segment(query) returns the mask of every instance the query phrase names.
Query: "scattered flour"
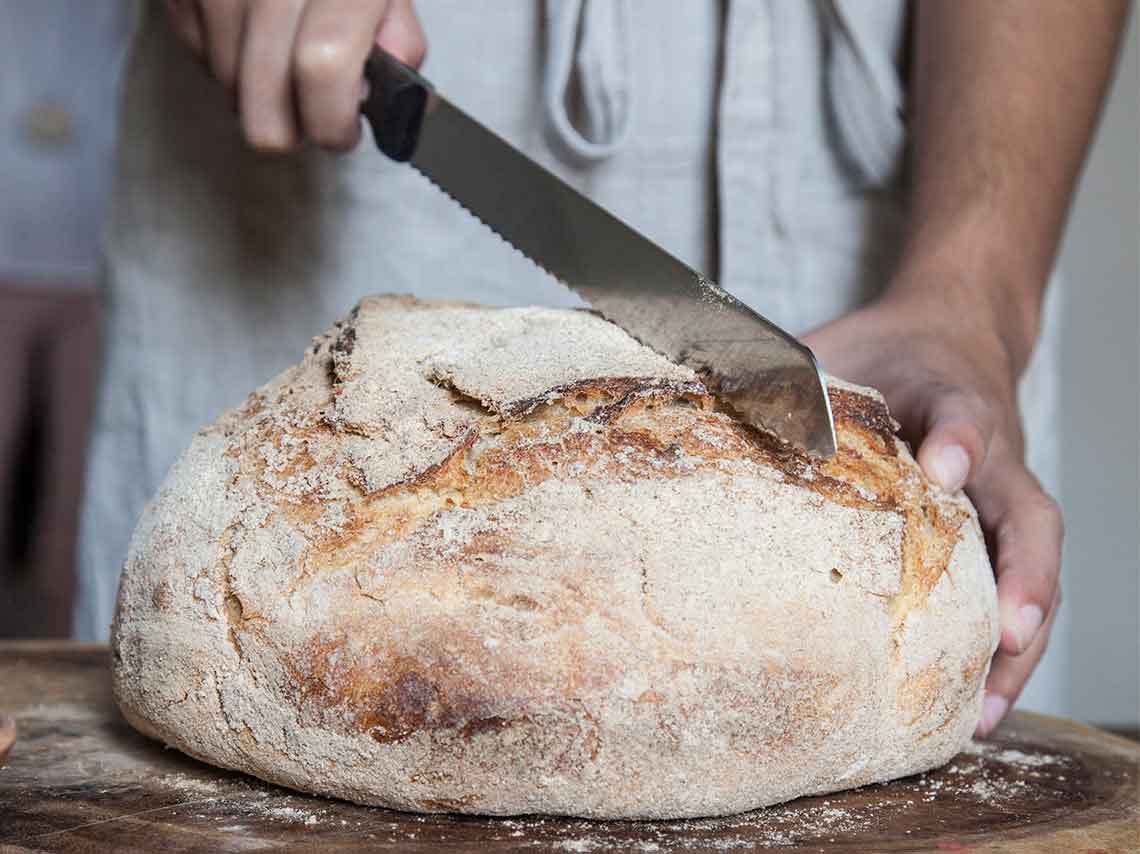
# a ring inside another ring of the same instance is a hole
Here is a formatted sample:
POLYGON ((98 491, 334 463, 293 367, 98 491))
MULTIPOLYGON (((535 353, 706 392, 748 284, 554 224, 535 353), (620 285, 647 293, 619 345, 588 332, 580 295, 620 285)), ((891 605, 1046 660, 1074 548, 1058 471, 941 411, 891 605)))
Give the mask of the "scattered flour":
POLYGON ((217 794, 223 791, 227 781, 204 779, 175 773, 161 776, 158 780, 162 785, 167 786, 181 792, 200 794, 217 794))
POLYGON ((1049 754, 1030 754, 1014 749, 1004 749, 991 754, 989 758, 994 759, 1005 764, 1018 765, 1024 767, 1038 767, 1045 765, 1061 764, 1066 761, 1064 756, 1049 754))
POLYGON ((319 823, 320 819, 317 813, 308 810, 287 806, 282 807, 272 807, 262 810, 262 814, 272 817, 301 823, 312 826, 319 823))
MULTIPOLYGON (((1054 771, 1075 768, 1071 757, 1002 745, 972 743, 946 767, 888 784, 869 786, 854 792, 806 799, 747 814, 718 818, 654 822, 634 827, 626 823, 535 817, 505 818, 486 823, 480 841, 488 847, 507 842, 518 850, 549 850, 579 854, 625 851, 659 854, 687 850, 727 852, 818 846, 834 841, 871 839, 885 826, 900 827, 900 837, 931 833, 931 811, 939 801, 976 805, 978 809, 1001 812, 1008 804, 1021 803, 1026 796, 1047 796, 1046 785, 1056 786, 1062 778, 1054 771)), ((314 801, 242 777, 174 772, 155 777, 165 786, 182 793, 202 810, 200 818, 211 819, 244 851, 275 843, 259 836, 258 819, 289 823, 297 828, 335 828, 338 833, 350 825, 378 832, 390 843, 427 846, 448 841, 450 822, 473 820, 429 815, 402 815, 387 822, 383 810, 368 810, 337 802, 314 801)))
POLYGON ((1064 764, 1068 761, 1067 757, 1057 754, 1035 753, 1028 753, 1012 748, 999 748, 993 745, 979 742, 971 741, 963 752, 971 755, 982 756, 989 760, 996 761, 1003 764, 1024 767, 1037 767, 1048 765, 1064 764))

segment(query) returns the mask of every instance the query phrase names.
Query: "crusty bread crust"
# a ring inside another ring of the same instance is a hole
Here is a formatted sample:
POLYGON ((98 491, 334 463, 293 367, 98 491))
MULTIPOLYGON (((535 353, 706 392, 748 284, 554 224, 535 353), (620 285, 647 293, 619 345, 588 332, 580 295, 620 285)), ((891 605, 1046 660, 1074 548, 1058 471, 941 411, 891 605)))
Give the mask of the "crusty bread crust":
POLYGON ((965 497, 943 493, 925 480, 875 391, 832 381, 840 452, 828 462, 811 459, 740 423, 721 408, 691 371, 660 358, 589 312, 545 309, 499 309, 378 296, 315 341, 304 359, 197 435, 138 524, 122 578, 113 635, 115 695, 126 717, 139 730, 208 762, 303 790, 408 810, 656 818, 723 814, 918 772, 948 761, 969 738, 979 714, 982 686, 998 636, 994 582, 975 514, 965 497))

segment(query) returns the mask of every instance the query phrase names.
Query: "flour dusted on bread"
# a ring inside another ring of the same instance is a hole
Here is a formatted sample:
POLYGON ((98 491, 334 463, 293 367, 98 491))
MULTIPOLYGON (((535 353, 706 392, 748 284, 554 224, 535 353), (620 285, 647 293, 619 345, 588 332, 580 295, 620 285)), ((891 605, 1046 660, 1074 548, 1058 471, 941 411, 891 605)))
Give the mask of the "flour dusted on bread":
POLYGON ((141 731, 204 761, 306 791, 407 810, 657 818, 724 814, 923 771, 949 760, 973 733, 998 626, 993 578, 974 511, 964 496, 944 494, 924 479, 875 391, 830 381, 840 452, 828 462, 807 458, 742 424, 719 406, 691 371, 658 356, 590 312, 533 308, 506 309, 377 296, 313 343, 303 360, 198 433, 139 522, 123 574, 113 635, 115 694, 127 719, 141 731))

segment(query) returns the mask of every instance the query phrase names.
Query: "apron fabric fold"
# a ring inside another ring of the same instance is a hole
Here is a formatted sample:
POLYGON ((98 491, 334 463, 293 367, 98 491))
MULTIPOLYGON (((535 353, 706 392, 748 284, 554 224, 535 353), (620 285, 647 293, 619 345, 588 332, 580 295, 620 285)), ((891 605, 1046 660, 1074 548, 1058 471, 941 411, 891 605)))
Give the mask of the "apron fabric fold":
POLYGON ((588 161, 610 157, 623 146, 629 136, 631 122, 632 78, 630 68, 630 9, 626 0, 545 0, 546 38, 544 105, 547 119, 558 140, 573 154, 588 161))

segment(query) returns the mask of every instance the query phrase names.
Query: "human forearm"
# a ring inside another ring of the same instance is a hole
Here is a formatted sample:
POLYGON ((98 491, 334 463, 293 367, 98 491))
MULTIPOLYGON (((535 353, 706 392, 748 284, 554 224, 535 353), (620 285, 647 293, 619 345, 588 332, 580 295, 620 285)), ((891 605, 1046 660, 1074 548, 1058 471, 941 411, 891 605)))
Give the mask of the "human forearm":
POLYGON ((1036 337, 1043 293, 1061 234, 1069 201, 1111 71, 1128 0, 1001 0, 925 0, 916 4, 911 102, 913 124, 910 163, 910 232, 893 290, 941 288, 950 316, 971 312, 973 322, 991 324, 1008 351, 1014 371, 1021 372, 1036 337))

